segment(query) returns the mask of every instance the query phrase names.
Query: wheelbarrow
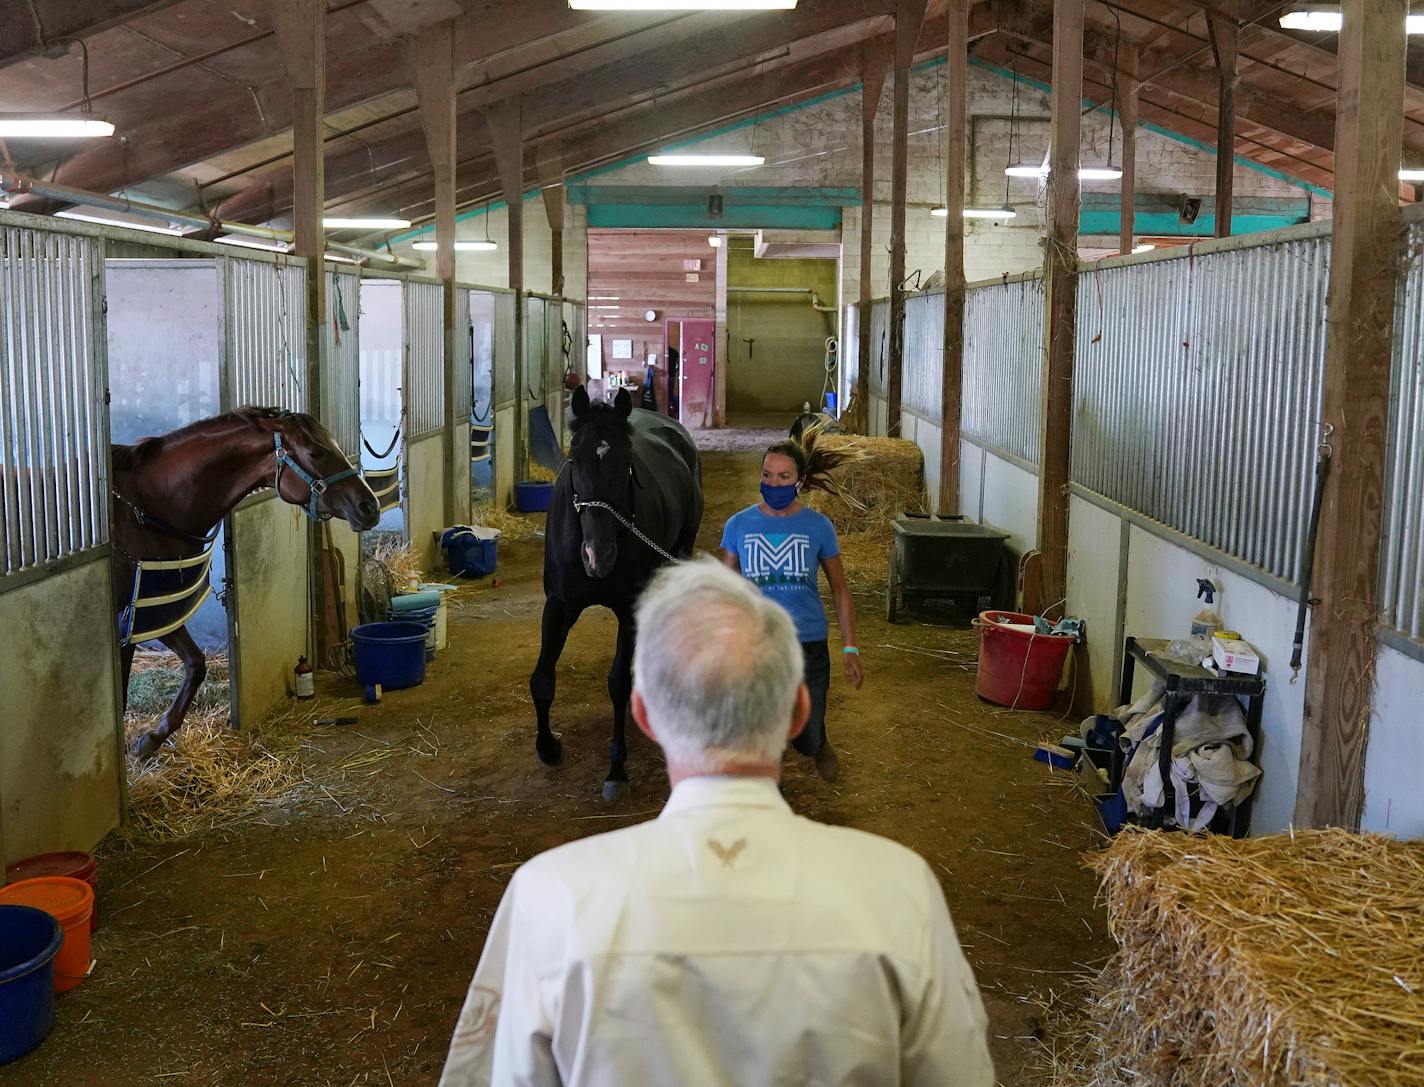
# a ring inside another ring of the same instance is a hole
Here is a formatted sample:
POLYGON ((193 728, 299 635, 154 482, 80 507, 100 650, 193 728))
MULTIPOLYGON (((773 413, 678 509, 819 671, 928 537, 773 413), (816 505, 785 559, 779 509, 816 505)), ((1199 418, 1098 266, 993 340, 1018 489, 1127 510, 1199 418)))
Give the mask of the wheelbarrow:
POLYGON ((961 614, 973 615, 993 605, 993 593, 998 582, 1007 533, 996 528, 955 517, 942 518, 902 513, 892 524, 894 536, 889 555, 886 612, 889 623, 899 622, 904 611, 922 609, 930 600, 952 601, 961 614))

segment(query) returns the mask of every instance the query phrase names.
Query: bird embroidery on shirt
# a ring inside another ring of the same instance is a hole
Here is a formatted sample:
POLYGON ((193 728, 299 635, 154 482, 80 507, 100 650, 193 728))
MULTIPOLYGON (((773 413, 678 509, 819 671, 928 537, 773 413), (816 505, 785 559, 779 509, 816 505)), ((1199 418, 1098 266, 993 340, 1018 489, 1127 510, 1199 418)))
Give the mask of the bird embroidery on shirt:
POLYGON ((746 846, 746 838, 739 838, 729 847, 724 846, 715 839, 709 838, 706 843, 726 868, 732 868, 737 857, 746 846))

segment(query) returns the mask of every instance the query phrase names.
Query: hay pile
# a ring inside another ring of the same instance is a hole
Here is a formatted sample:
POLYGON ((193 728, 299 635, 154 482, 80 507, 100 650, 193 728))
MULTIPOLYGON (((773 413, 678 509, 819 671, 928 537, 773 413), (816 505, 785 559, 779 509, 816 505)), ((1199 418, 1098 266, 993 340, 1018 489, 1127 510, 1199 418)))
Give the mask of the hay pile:
POLYGON ((526 515, 502 508, 490 500, 473 503, 471 515, 471 525, 498 529, 501 533, 501 542, 518 541, 534 537, 541 527, 541 522, 537 519, 537 515, 526 515))
MULTIPOLYGON (((227 657, 218 654, 209 658, 207 675, 179 732, 147 763, 128 758, 129 821, 123 829, 124 837, 141 840, 169 840, 218 829, 259 817, 267 809, 293 801, 306 786, 298 750, 303 737, 291 724, 295 714, 264 724, 260 730, 237 732, 229 727, 229 686, 227 657)), ((129 748, 140 734, 155 727, 181 682, 182 668, 169 653, 141 652, 135 656, 125 728, 129 748)), ((318 714, 315 706, 304 705, 303 722, 318 714)))
POLYGON ((818 442, 829 450, 850 450, 859 457, 833 472, 839 493, 814 492, 809 504, 830 518, 837 531, 848 579, 854 588, 869 588, 886 580, 888 552, 893 535, 891 524, 900 512, 926 510, 922 451, 912 442, 902 439, 829 434, 820 435, 818 442))
POLYGON ((417 581, 424 581, 423 573, 414 548, 404 540, 402 534, 395 532, 376 532, 367 534, 369 541, 364 550, 367 557, 375 559, 386 569, 394 587, 402 589, 412 577, 417 581))
POLYGON ((1424 844, 1334 830, 1300 832, 1239 841, 1128 829, 1089 864, 1101 875, 1112 931, 1121 946, 1097 982, 1073 1059, 1060 1063, 1055 1083, 1073 1085, 1155 1087, 1280 1087, 1340 1085, 1385 1087, 1424 1083, 1424 844))

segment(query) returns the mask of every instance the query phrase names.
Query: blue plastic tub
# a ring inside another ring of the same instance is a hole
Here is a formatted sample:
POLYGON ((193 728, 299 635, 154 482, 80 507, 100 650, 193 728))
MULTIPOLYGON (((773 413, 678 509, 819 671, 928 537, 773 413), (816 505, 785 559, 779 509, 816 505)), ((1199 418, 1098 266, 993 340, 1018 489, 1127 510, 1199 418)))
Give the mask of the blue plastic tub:
POLYGON ((401 612, 392 611, 388 617, 392 622, 396 621, 420 625, 425 631, 424 654, 427 662, 435 659, 437 647, 437 606, 423 609, 414 609, 401 612))
POLYGON ((59 923, 44 910, 26 906, 0 905, 0 1065, 14 1061, 37 1047, 50 1033, 53 1023, 53 962, 63 940, 63 931, 59 923))
POLYGON ((486 577, 494 573, 497 566, 497 538, 481 538, 470 526, 455 526, 445 531, 441 536, 440 547, 445 556, 448 570, 456 576, 474 578, 486 577))
POLYGON ((546 512, 550 506, 553 490, 553 484, 545 481, 522 481, 515 483, 515 501, 516 509, 521 512, 546 512))
POLYGON ((354 660, 358 681, 369 689, 378 684, 385 690, 396 690, 420 685, 425 677, 427 628, 419 623, 401 621, 360 625, 353 630, 354 660))

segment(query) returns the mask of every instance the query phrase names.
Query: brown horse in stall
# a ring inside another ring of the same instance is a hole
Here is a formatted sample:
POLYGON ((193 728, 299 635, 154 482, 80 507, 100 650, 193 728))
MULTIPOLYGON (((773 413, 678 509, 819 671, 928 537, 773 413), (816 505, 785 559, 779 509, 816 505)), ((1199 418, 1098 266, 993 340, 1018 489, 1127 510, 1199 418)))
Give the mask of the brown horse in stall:
POLYGON ((195 571, 200 583, 184 587, 176 606, 184 610, 172 618, 188 619, 206 594, 207 567, 173 561, 194 559, 211 547, 222 519, 248 494, 273 486, 282 500, 302 508, 314 521, 340 516, 357 532, 374 528, 381 514, 375 496, 325 428, 311 415, 272 408, 246 407, 132 444, 112 446, 112 577, 122 643, 121 660, 125 697, 137 639, 128 636, 149 630, 164 631, 153 636, 178 656, 184 667, 184 682, 157 727, 135 740, 134 755, 145 760, 179 727, 206 674, 205 656, 183 624, 164 632, 165 622, 135 623, 138 568, 183 577, 183 569, 195 571))

